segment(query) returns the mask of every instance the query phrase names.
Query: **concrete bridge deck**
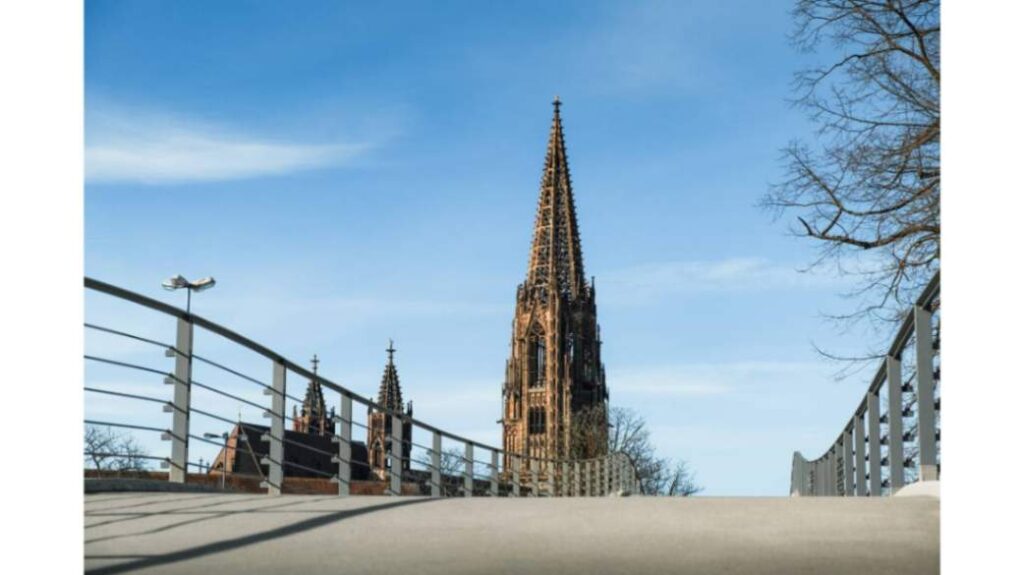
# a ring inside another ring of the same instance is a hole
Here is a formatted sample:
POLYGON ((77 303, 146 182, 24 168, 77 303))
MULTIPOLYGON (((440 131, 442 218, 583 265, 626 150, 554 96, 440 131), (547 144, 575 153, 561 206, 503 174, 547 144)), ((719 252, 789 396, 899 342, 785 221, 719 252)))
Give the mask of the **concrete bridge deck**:
POLYGON ((448 499, 368 497, 266 496, 247 494, 185 493, 102 493, 85 496, 85 567, 87 572, 200 573, 223 575, 234 573, 377 573, 381 574, 558 573, 619 574, 634 573, 827 574, 910 574, 939 572, 939 500, 931 497, 860 498, 604 498, 448 499))

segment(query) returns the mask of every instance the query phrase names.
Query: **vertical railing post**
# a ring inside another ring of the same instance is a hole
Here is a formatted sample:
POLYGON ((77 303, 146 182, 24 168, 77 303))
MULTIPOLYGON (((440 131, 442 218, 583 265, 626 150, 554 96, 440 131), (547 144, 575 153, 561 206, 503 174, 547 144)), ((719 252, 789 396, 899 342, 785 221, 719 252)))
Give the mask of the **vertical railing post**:
POLYGON ((170 466, 168 478, 170 482, 185 483, 187 479, 190 419, 190 392, 192 368, 193 325, 190 318, 178 318, 177 327, 175 356, 175 370, 173 379, 168 380, 174 384, 170 466))
POLYGON ((865 445, 866 445, 863 413, 856 413, 854 417, 854 443, 856 450, 856 495, 861 496, 867 495, 866 478, 866 469, 867 459, 865 445))
POLYGON ((464 497, 473 497, 474 479, 474 455, 473 444, 467 442, 465 445, 465 456, 464 454, 465 464, 463 476, 464 482, 464 497))
POLYGON ((498 481, 499 473, 499 454, 497 450, 491 450, 491 467, 490 490, 490 495, 494 497, 499 497, 499 485, 498 481))
POLYGON ((553 461, 549 460, 544 460, 544 466, 547 476, 547 493, 549 497, 554 497, 558 494, 555 489, 555 471, 556 467, 553 461))
POLYGON ((819 496, 821 484, 820 477, 820 467, 819 462, 816 460, 810 463, 811 468, 809 473, 810 489, 810 493, 815 496, 819 496))
POLYGON ((854 490, 853 452, 854 442, 852 428, 846 428, 843 434, 843 464, 844 486, 844 496, 854 496, 854 490))
POLYGON ((403 461, 403 455, 404 451, 402 421, 401 417, 397 415, 392 415, 391 418, 390 451, 389 455, 390 465, 390 485, 389 494, 395 496, 401 495, 401 485, 403 461))
POLYGON ((593 494, 592 480, 593 476, 593 469, 592 460, 587 460, 584 467, 585 471, 584 484, 584 496, 592 496, 593 494))
POLYGON ((880 436, 880 413, 879 398, 877 392, 868 390, 867 399, 867 405, 869 448, 869 466, 870 472, 869 491, 872 496, 877 496, 881 494, 881 459, 880 436))
POLYGON ((832 480, 831 486, 832 488, 832 495, 838 496, 843 494, 843 485, 841 479, 843 470, 842 467, 842 450, 843 448, 841 440, 834 445, 833 451, 832 480))
POLYGON ((598 469, 598 476, 599 484, 598 495, 603 496, 607 495, 607 457, 602 457, 597 461, 598 469))
POLYGON ((538 466, 537 460, 531 458, 529 461, 529 465, 531 476, 531 496, 535 497, 539 496, 538 466))
POLYGON ((886 356, 886 375, 888 387, 888 449, 890 494, 895 494, 904 484, 904 464, 902 412, 903 407, 902 380, 902 369, 900 360, 891 356, 886 356))
POLYGON ((338 474, 336 478, 339 496, 349 496, 351 489, 351 455, 352 449, 351 445, 352 433, 352 397, 346 393, 341 393, 340 416, 335 416, 334 421, 339 424, 339 432, 337 436, 332 436, 332 441, 338 444, 338 455, 332 459, 338 464, 338 474))
POLYGON ((822 475, 821 488, 821 496, 827 496, 831 494, 829 489, 831 465, 830 464, 830 452, 826 452, 826 453, 821 460, 821 471, 822 475))
POLYGON ((822 458, 814 461, 814 473, 812 478, 813 484, 813 493, 817 496, 823 496, 825 483, 824 476, 824 462, 822 458))
POLYGON ((828 495, 828 462, 826 459, 827 455, 822 455, 821 458, 816 461, 814 473, 814 494, 820 496, 828 495))
POLYGON ((442 435, 438 432, 434 430, 433 434, 431 454, 431 497, 442 497, 442 492, 441 456, 442 448, 442 435))
POLYGON ((914 328, 916 344, 917 380, 917 393, 918 397, 917 408, 919 452, 919 481, 938 480, 937 452, 935 414, 934 349, 931 326, 932 313, 920 305, 914 307, 914 328))
POLYGON ((801 484, 802 488, 801 493, 808 496, 813 495, 813 488, 811 480, 811 463, 802 457, 800 459, 800 471, 802 478, 802 482, 801 484))
POLYGON ((563 460, 561 466, 560 491, 560 496, 565 497, 570 495, 570 469, 568 461, 563 460))
POLYGON ((575 460, 573 464, 574 470, 574 475, 572 495, 575 497, 580 497, 582 492, 581 462, 579 460, 575 460))
POLYGON ((613 453, 609 456, 610 460, 611 478, 610 483, 611 487, 610 492, 613 494, 617 494, 620 490, 619 482, 620 480, 620 466, 621 462, 617 453, 613 453))
POLYGON ((836 457, 833 450, 829 447, 827 453, 825 453, 825 495, 836 495, 836 457))
POLYGON ((261 440, 269 443, 268 456, 263 458, 261 463, 269 466, 267 480, 260 485, 267 488, 269 495, 281 495, 283 486, 283 468, 285 457, 283 440, 285 432, 284 424, 285 410, 286 378, 287 369, 282 361, 275 361, 273 365, 272 388, 264 391, 271 395, 271 409, 264 412, 264 416, 271 419, 269 434, 264 434, 261 440))
POLYGON ((512 492, 515 497, 519 497, 521 494, 521 460, 519 455, 512 455, 513 467, 513 471, 512 478, 513 476, 512 492))
POLYGON ((799 491, 801 495, 811 495, 811 472, 810 468, 807 464, 807 460, 798 451, 797 456, 793 456, 797 461, 797 467, 799 491))
POLYGON ((834 454, 833 449, 829 447, 827 453, 825 453, 825 495, 835 495, 836 485, 836 458, 834 454))

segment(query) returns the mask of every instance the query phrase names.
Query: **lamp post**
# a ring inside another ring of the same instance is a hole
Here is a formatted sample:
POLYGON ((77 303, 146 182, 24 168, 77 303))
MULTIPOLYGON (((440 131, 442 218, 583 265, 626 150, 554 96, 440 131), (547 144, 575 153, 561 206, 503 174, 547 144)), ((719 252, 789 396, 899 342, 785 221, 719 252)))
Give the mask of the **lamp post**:
POLYGON ((225 432, 221 434, 206 432, 203 437, 210 439, 222 438, 224 442, 222 463, 222 467, 220 477, 221 491, 225 490, 225 476, 227 471, 228 445, 229 433, 225 432))
POLYGON ((169 350, 168 355, 172 357, 177 353, 175 376, 177 380, 174 393, 174 405, 177 410, 174 416, 174 431, 180 439, 172 444, 172 459, 179 467, 180 477, 176 477, 176 470, 172 468, 170 475, 171 481, 187 482, 187 457, 189 440, 190 396, 192 377, 193 349, 193 319, 191 315, 191 292, 211 289, 215 284, 214 277, 209 277, 191 282, 180 274, 162 282, 163 288, 170 291, 184 289, 188 291, 186 316, 178 320, 178 336, 175 350, 169 350), (185 358, 180 357, 183 350, 186 354, 185 358))
POLYGON ((190 317, 191 295, 193 291, 199 292, 214 287, 216 281, 212 276, 191 282, 180 274, 163 282, 161 286, 170 291, 181 289, 186 289, 188 293, 187 298, 187 312, 190 317))

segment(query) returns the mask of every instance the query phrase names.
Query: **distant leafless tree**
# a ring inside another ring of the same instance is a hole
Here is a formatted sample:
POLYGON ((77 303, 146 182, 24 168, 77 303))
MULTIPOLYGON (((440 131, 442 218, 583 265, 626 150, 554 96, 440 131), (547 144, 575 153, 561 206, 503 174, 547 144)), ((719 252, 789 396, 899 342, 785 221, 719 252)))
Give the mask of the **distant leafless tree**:
MULTIPOLYGON (((638 413, 632 410, 618 407, 610 407, 605 420, 602 409, 588 409, 574 415, 574 420, 584 423, 607 422, 607 452, 623 452, 631 459, 638 477, 642 493, 652 495, 689 496, 699 492, 703 489, 696 483, 692 472, 684 462, 658 457, 645 421, 638 413)), ((586 435, 587 425, 580 425, 576 431, 581 435, 586 435)), ((593 430, 591 433, 595 438, 599 432, 593 430)))
POLYGON ((812 144, 796 141, 783 151, 789 167, 784 180, 772 186, 762 203, 778 215, 794 214, 793 233, 817 241, 821 252, 812 267, 830 261, 840 275, 856 275, 859 281, 849 297, 857 301, 852 309, 833 317, 848 326, 866 319, 876 331, 888 331, 940 266, 940 25, 938 0, 797 0, 793 13, 796 25, 792 40, 801 49, 813 53, 824 41, 837 52, 835 61, 797 73, 795 85, 796 103, 806 111, 819 130, 812 144))
POLYGON ((148 469, 147 453, 130 433, 119 433, 108 427, 86 426, 84 440, 85 454, 85 463, 98 470, 129 471, 143 471, 148 469))
POLYGON ((605 435, 608 429, 608 416, 604 408, 600 406, 593 406, 573 414, 570 430, 570 459, 588 459, 606 453, 608 439, 605 435))
MULTIPOLYGON (((464 486, 463 474, 465 469, 465 454, 461 449, 451 447, 441 449, 440 457, 441 491, 444 496, 452 496, 460 494, 464 486)), ((415 462, 424 466, 428 469, 432 469, 433 465, 430 450, 415 458, 415 462)))

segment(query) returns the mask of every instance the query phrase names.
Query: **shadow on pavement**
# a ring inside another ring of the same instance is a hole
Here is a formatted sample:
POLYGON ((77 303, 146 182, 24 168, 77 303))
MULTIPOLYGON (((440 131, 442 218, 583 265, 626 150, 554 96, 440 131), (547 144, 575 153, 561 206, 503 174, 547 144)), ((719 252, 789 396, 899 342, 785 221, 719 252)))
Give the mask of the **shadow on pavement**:
POLYGON ((256 496, 251 498, 239 499, 177 509, 171 511, 136 514, 128 517, 88 526, 89 527, 150 517, 157 515, 169 516, 174 515, 187 515, 190 510, 201 510, 193 512, 200 516, 146 531, 101 537, 85 540, 86 544, 109 540, 140 536, 166 531, 181 526, 198 523, 238 514, 263 513, 268 510, 317 502, 326 500, 337 499, 336 495, 313 499, 289 501, 288 502, 247 509, 220 511, 203 511, 211 507, 257 500, 272 502, 267 500, 267 496, 256 496))
MULTIPOLYGON (((211 543, 174 552, 92 569, 86 569, 85 573, 102 574, 110 574, 127 572, 139 569, 178 562, 227 551, 318 528, 356 516, 414 504, 441 500, 428 498, 405 500, 330 513, 266 531, 217 542, 211 543)), ((99 559, 105 557, 85 555, 85 559, 99 559)))

